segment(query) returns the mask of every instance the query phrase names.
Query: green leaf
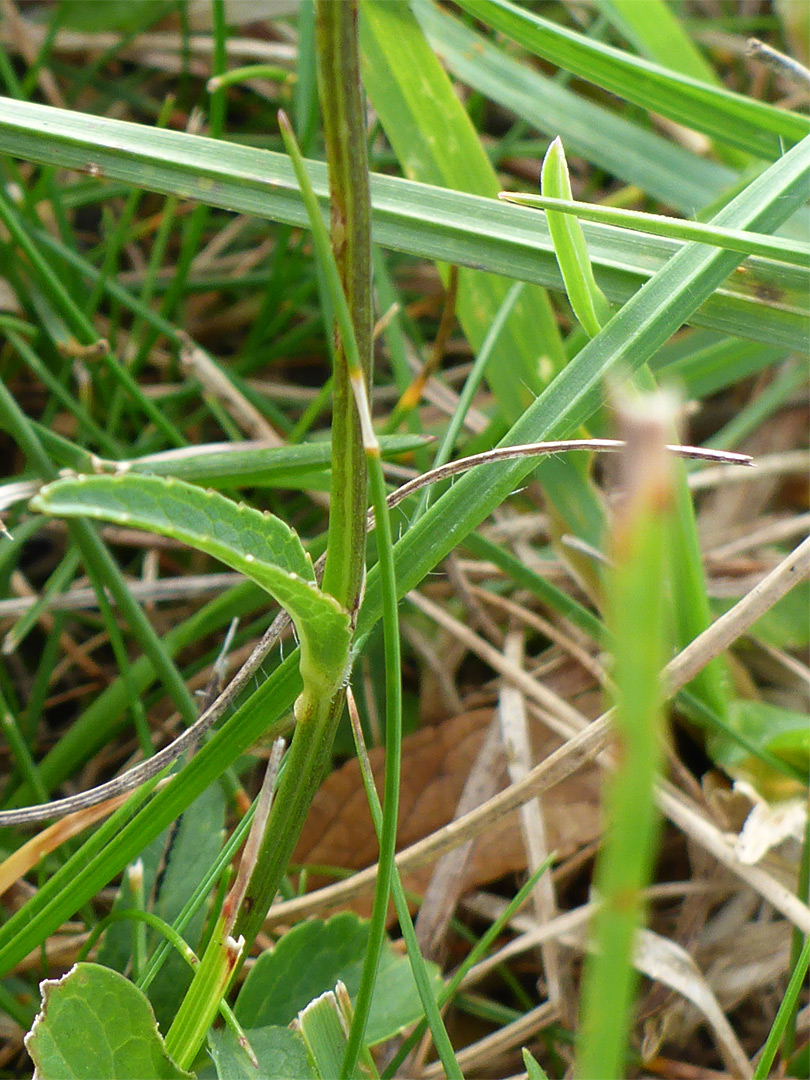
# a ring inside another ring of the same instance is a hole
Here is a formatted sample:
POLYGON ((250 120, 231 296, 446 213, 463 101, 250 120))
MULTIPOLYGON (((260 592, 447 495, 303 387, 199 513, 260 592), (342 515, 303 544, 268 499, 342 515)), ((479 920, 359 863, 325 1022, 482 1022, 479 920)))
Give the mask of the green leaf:
POLYGON ((85 1080, 89 1077, 103 1077, 107 1080, 187 1080, 191 1075, 178 1067, 167 1055, 150 1005, 145 996, 121 974, 96 964, 79 963, 60 980, 45 980, 42 984, 43 1002, 33 1028, 26 1038, 26 1046, 36 1066, 36 1075, 43 1080, 85 1080))
POLYGON ((171 478, 143 476, 93 476, 60 480, 42 489, 31 503, 33 509, 58 516, 87 517, 151 531, 184 542, 215 557, 265 588, 289 613, 295 625, 301 645, 301 672, 307 685, 330 693, 344 676, 350 637, 349 617, 335 601, 317 588, 311 560, 294 531, 278 518, 234 502, 221 495, 171 478))
POLYGON ((578 93, 511 56, 495 43, 427 0, 412 0, 413 9, 426 35, 448 70, 464 83, 529 123, 531 127, 549 136, 560 136, 570 153, 586 158, 588 162, 687 215, 720 197, 739 178, 733 170, 699 156, 578 93))
POLYGON ((570 183, 564 196, 552 197, 544 190, 542 195, 518 193, 500 194, 506 201, 521 205, 533 206, 563 215, 571 215, 583 220, 590 220, 632 229, 651 234, 713 244, 748 254, 756 254, 767 258, 780 259, 806 268, 810 267, 810 244, 780 237, 770 237, 748 232, 719 228, 700 222, 687 221, 667 216, 575 201, 570 197, 570 183))
MULTIPOLYGON (((319 995, 334 988, 339 979, 344 983, 353 999, 357 991, 369 935, 369 923, 348 912, 337 915, 327 921, 315 920, 300 924, 286 934, 271 951, 263 953, 252 968, 239 994, 234 1012, 243 1027, 289 1024, 301 1009, 319 995)), ((366 1037, 367 1044, 374 1045, 392 1036, 422 1016, 422 1009, 407 957, 395 955, 390 947, 383 950, 366 1037)), ((437 965, 429 964, 435 987, 441 985, 437 965)))
POLYGON ((140 0, 136 6, 128 0, 61 0, 59 11, 59 24, 75 31, 90 32, 118 31, 122 33, 132 32, 169 14, 176 9, 173 0, 140 0))
POLYGON ((597 7, 642 55, 664 64, 670 69, 715 86, 720 85, 720 81, 712 68, 693 43, 680 21, 676 18, 666 0, 644 0, 643 4, 635 0, 596 0, 597 7))
MULTIPOLYGON (((806 773, 810 770, 810 730, 807 714, 759 701, 737 699, 731 703, 729 720, 733 728, 745 737, 754 746, 770 751, 789 763, 797 766, 806 773)), ((753 759, 736 743, 718 734, 712 738, 711 748, 713 757, 725 767, 735 769, 744 762, 749 769, 754 767, 753 759)), ((782 777, 773 777, 775 782, 782 781, 782 777)), ((759 772, 766 767, 759 764, 759 772)))
MULTIPOLYGON (((767 643, 779 649, 804 649, 810 642, 810 626, 807 615, 810 608, 810 582, 804 581, 799 583, 785 596, 754 623, 748 634, 760 638, 767 643)), ((712 606, 717 615, 721 614, 728 610, 737 600, 733 597, 713 600, 712 606)))
MULTIPOLYGON (((314 475, 320 477, 329 466, 331 458, 331 441, 313 442, 271 448, 239 443, 215 444, 159 453, 123 462, 100 462, 105 469, 161 476, 170 476, 197 484, 207 484, 218 490, 243 487, 308 487, 308 482, 314 475)), ((419 435, 380 435, 381 451, 386 460, 410 452, 425 445, 427 438, 419 435)))
MULTIPOLYGON (((0 152, 75 169, 87 169, 90 162, 108 177, 234 211, 307 227, 308 221, 287 156, 219 142, 212 139, 0 98, 0 152)), ((392 177, 371 176, 374 239, 379 245, 430 259, 448 260, 522 280, 561 288, 561 280, 547 228, 537 213, 488 199, 392 177)), ((770 261, 751 259, 746 276, 737 278, 688 314, 690 323, 804 352, 808 336, 806 274, 770 261)), ((622 303, 684 246, 674 241, 617 233, 614 229, 595 225, 584 228, 591 260, 603 291, 612 303, 622 303)), ((82 258, 39 231, 36 240, 95 282, 99 273, 82 258)), ((328 187, 325 164, 308 161, 309 173, 319 199, 326 207, 328 187)), ((125 303, 128 295, 112 282, 109 289, 125 303)))
POLYGON ((522 1052, 523 1061, 529 1080, 548 1080, 547 1074, 527 1049, 523 1047, 522 1052))
POLYGON ((534 54, 627 100, 766 160, 778 159, 784 149, 784 143, 794 144, 810 133, 810 122, 806 117, 718 88, 708 86, 700 80, 665 69, 658 65, 596 41, 521 9, 505 0, 458 0, 459 5, 478 19, 512 39, 534 54))
MULTIPOLYGON (((493 199, 500 186, 471 121, 405 0, 362 0, 360 34, 364 86, 407 178, 493 199)), ((514 420, 546 382, 551 371, 559 369, 566 361, 546 295, 536 290, 528 290, 517 302, 495 346, 486 374, 504 414, 514 420)), ((457 300, 458 316, 473 350, 479 350, 508 292, 508 281, 474 272, 460 273, 457 300)), ((445 250, 443 260, 454 261, 452 250, 445 250)))
POLYGON ((287 1027, 269 1026, 244 1031, 259 1064, 258 1072, 239 1043, 235 1034, 230 1028, 214 1029, 209 1033, 209 1050, 215 1064, 218 1080, 291 1080, 315 1080, 315 1074, 312 1069, 301 1037, 287 1027))
MULTIPOLYGON (((346 1018, 341 1016, 340 1007, 336 994, 330 990, 320 995, 297 1014, 297 1023, 309 1057, 320 1080, 326 1080, 345 1075, 342 1067, 347 1045, 347 1037, 345 1027, 346 1018)), ((347 1075, 355 1075, 354 1069, 347 1075)))
MULTIPOLYGON (((577 318, 589 337, 595 337, 611 316, 610 308, 601 290, 596 283, 581 226, 576 218, 547 209, 546 216, 569 301, 577 318)), ((560 137, 552 141, 544 159, 541 173, 542 195, 557 200, 572 200, 572 193, 566 158, 560 137)))

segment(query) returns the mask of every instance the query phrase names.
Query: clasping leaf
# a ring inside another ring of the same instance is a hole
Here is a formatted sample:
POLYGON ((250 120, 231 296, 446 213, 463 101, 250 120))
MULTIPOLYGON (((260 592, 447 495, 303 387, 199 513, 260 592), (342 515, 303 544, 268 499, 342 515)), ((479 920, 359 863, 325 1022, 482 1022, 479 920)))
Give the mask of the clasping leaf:
POLYGON ((349 616, 332 597, 318 589, 310 556, 306 553, 296 533, 279 518, 176 479, 142 475, 108 476, 100 475, 62 479, 42 489, 31 502, 32 509, 60 517, 85 517, 149 531, 175 539, 206 552, 263 587, 291 615, 301 646, 301 672, 305 685, 314 692, 332 695, 345 675, 351 632, 349 616))

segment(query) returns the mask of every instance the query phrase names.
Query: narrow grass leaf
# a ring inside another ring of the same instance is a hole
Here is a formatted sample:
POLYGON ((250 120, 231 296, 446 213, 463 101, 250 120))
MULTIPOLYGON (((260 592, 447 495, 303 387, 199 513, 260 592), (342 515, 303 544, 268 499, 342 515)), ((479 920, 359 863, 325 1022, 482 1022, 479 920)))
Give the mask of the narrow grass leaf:
MULTIPOLYGON (((235 211, 298 225, 309 224, 288 159, 282 155, 175 132, 0 98, 0 152, 80 170, 97 166, 103 175, 235 211)), ((373 176, 371 181, 374 240, 383 246, 437 260, 449 260, 518 279, 560 288, 561 282, 548 230, 536 214, 483 198, 392 177, 373 176)), ((775 264, 752 259, 746 278, 736 279, 689 314, 688 321, 739 336, 804 351, 810 327, 806 310, 806 276, 775 264)), ((590 255, 609 301, 624 302, 681 247, 677 242, 627 234, 595 225, 585 229, 590 255)), ((62 259, 94 281, 100 276, 81 256, 40 231, 35 235, 41 248, 58 251, 62 259)), ((325 165, 308 161, 307 168, 319 199, 325 204, 328 190, 325 165)), ((112 280, 104 286, 134 310, 135 301, 112 280)))
POLYGON ((699 222, 687 221, 665 216, 575 201, 568 196, 551 197, 544 190, 541 195, 503 192, 499 195, 505 201, 526 206, 534 206, 545 210, 610 225, 631 228, 641 232, 683 240, 707 243, 748 254, 754 254, 810 268, 810 244, 778 237, 769 237, 739 230, 724 229, 699 222))
MULTIPOLYGON (((405 0, 363 0, 361 7, 361 44, 365 87, 407 178, 492 198, 497 194, 498 181, 471 121, 405 0)), ((546 295, 535 288, 519 298, 495 346, 487 377, 506 416, 513 421, 525 407, 531 395, 540 391, 551 372, 559 369, 566 359, 546 295)), ((457 304, 458 317, 474 350, 480 349, 508 291, 508 281, 474 272, 460 273, 457 304)))
MULTIPOLYGON (((578 222, 547 208, 546 218, 569 301, 577 318, 589 337, 594 338, 611 316, 609 304, 595 280, 582 229, 578 222)), ((542 195, 556 200, 572 200, 572 195, 567 163, 561 140, 557 137, 552 142, 545 156, 541 173, 541 185, 542 195)))
POLYGON ((520 8, 506 0, 457 0, 462 8, 540 57, 627 100, 766 160, 773 160, 783 152, 784 145, 798 142, 810 132, 810 119, 705 83, 599 42, 520 8))
POLYGON ((634 938, 643 914, 641 895, 651 875, 659 825, 654 796, 663 744, 663 682, 661 673, 669 653, 666 640, 667 608, 663 583, 672 534, 674 481, 665 445, 674 420, 674 398, 646 395, 619 405, 619 431, 628 442, 621 458, 623 503, 617 511, 611 538, 611 564, 606 585, 615 705, 612 713, 618 761, 606 800, 606 832, 597 865, 595 883, 601 904, 592 922, 596 955, 587 959, 582 991, 576 1074, 584 1080, 597 1076, 608 1079, 623 1076, 637 978, 633 963, 634 938))

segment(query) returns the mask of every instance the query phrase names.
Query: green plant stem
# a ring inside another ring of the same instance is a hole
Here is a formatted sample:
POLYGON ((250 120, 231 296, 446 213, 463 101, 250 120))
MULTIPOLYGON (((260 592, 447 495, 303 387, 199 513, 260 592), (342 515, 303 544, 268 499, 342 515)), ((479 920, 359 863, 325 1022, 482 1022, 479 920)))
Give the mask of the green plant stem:
MULTIPOLYGON (((367 172, 364 110, 360 91, 355 1, 336 4, 325 1, 316 6, 320 90, 329 167, 332 214, 332 248, 326 235, 322 217, 287 118, 280 113, 279 123, 307 205, 319 264, 330 280, 330 292, 343 300, 334 355, 331 504, 326 562, 322 587, 351 613, 357 612, 365 567, 365 533, 367 490, 365 451, 352 391, 352 373, 359 373, 368 386, 371 367, 370 203, 367 172)), ((330 701, 305 691, 296 703, 296 730, 268 824, 232 934, 246 937, 246 954, 260 928, 294 848, 312 798, 329 765, 334 734, 343 709, 344 693, 339 690, 330 701)))
MULTIPOLYGON (((316 28, 318 55, 318 79, 326 154, 329 166, 332 248, 351 316, 359 363, 367 387, 371 385, 371 340, 372 324, 370 200, 367 157, 365 113, 360 81, 356 0, 344 0, 340 3, 322 0, 316 4, 316 28)), ((356 611, 365 564, 365 517, 368 497, 365 455, 349 378, 346 334, 340 333, 335 341, 332 434, 333 458, 328 547, 322 587, 351 612, 356 611)))
POLYGON ((616 771, 606 798, 606 833, 595 876, 595 886, 603 902, 592 921, 596 954, 587 958, 583 983, 575 1076, 588 1080, 593 1077, 616 1078, 623 1076, 637 975, 633 963, 634 938, 643 916, 642 890, 648 885, 657 843, 658 821, 654 792, 661 757, 664 695, 661 673, 668 652, 665 642, 667 607, 661 583, 672 533, 673 481, 663 447, 673 414, 670 402, 656 404, 649 394, 635 404, 627 422, 627 447, 622 457, 625 501, 616 517, 611 546, 613 559, 607 585, 608 622, 614 654, 616 771), (650 410, 654 419, 648 420, 641 410, 650 410))
POLYGON ((296 729, 278 788, 266 832, 258 853, 255 866, 248 883, 244 901, 234 924, 233 937, 245 936, 245 956, 259 931, 288 864, 314 795, 329 766, 334 732, 343 710, 344 697, 342 692, 326 702, 309 699, 305 701, 303 692, 296 703, 296 729))
MULTIPOLYGON (((419 996, 446 1076, 452 1080, 462 1080, 462 1076, 435 997, 431 988, 425 963, 420 951, 401 878, 394 861, 391 886, 395 908, 405 942, 419 996)), ((352 726, 361 774, 375 831, 382 845, 383 812, 376 789, 359 719, 355 711, 352 715, 352 726)), ((396 1054, 397 1068, 407 1056, 407 1050, 396 1054)), ((392 1075, 395 1070, 389 1067, 384 1075, 392 1075)), ((420 1035, 424 1028, 423 1021, 418 1027, 420 1035)), ((417 1041, 408 1039, 409 1048, 417 1041)))
POLYGON ((789 983, 754 1073, 754 1080, 767 1080, 772 1064, 789 1021, 797 1004, 810 962, 810 937, 807 937, 801 952, 793 969, 789 983))
POLYGON ((381 951, 383 947, 395 860, 401 766, 402 714, 401 663, 398 617, 398 603, 391 527, 378 444, 367 449, 371 494, 375 517, 377 545, 383 603, 383 623, 385 658, 386 738, 384 802, 379 841, 379 859, 368 944, 350 1032, 344 1054, 341 1076, 348 1079, 354 1076, 372 1000, 381 951))

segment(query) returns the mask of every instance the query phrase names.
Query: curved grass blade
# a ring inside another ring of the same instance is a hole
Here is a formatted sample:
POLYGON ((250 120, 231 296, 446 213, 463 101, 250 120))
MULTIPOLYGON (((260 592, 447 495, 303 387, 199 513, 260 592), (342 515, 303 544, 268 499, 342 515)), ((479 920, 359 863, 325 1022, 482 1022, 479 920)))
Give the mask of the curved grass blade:
MULTIPOLYGON (((572 221, 565 215, 547 210, 546 217, 569 301, 577 318, 589 337, 594 338, 611 317, 610 306, 595 280, 582 229, 577 220, 572 221)), ((544 159, 541 174, 542 194, 557 200, 570 200, 572 196, 568 168, 561 140, 558 136, 552 142, 544 159)))
POLYGON ((783 151, 785 143, 794 144, 810 133, 810 122, 807 118, 723 89, 707 86, 705 82, 670 70, 594 40, 521 9, 505 0, 458 0, 460 7, 538 56, 627 100, 766 160, 776 159, 783 151))

